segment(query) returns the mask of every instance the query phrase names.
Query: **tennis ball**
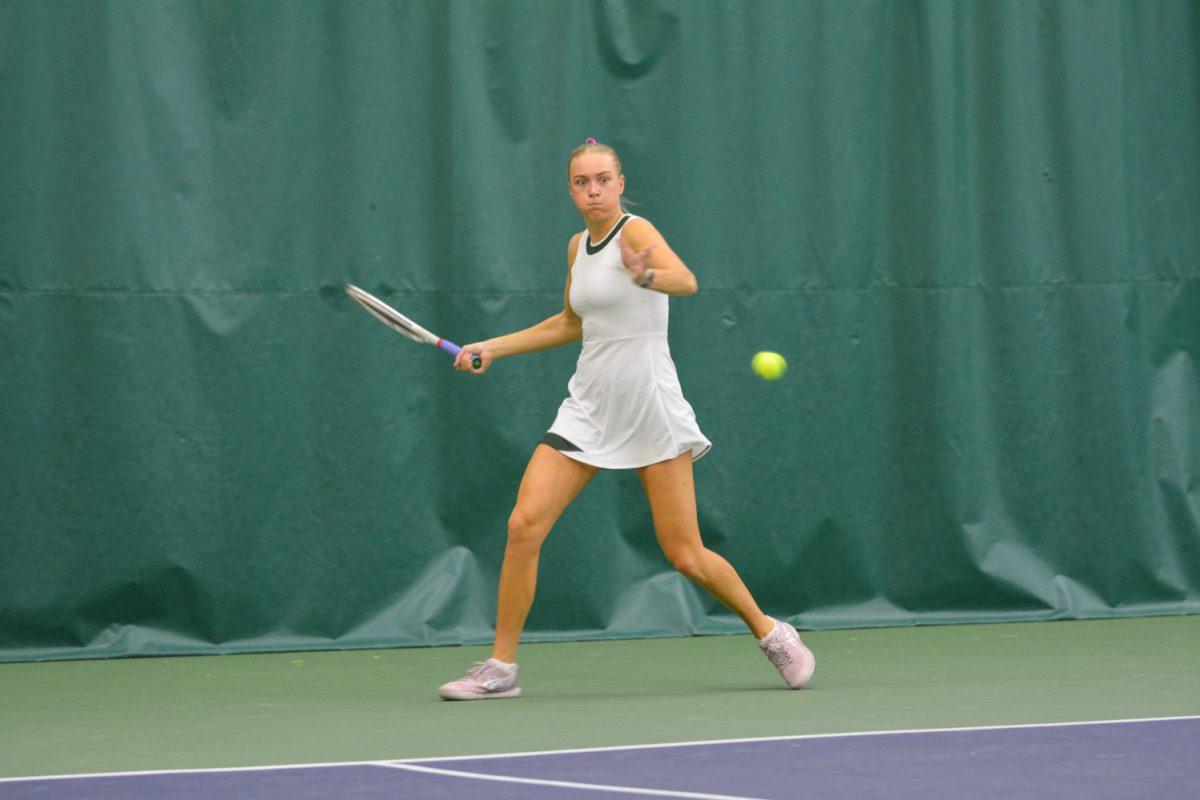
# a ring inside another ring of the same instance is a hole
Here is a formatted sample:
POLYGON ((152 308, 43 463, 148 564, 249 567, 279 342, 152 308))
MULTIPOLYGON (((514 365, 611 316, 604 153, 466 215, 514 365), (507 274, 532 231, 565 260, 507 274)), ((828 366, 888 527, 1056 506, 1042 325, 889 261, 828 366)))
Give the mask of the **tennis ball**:
POLYGON ((755 354, 751 362, 752 368, 760 377, 766 380, 775 380, 783 376, 787 369, 787 363, 783 356, 775 352, 763 351, 755 354))

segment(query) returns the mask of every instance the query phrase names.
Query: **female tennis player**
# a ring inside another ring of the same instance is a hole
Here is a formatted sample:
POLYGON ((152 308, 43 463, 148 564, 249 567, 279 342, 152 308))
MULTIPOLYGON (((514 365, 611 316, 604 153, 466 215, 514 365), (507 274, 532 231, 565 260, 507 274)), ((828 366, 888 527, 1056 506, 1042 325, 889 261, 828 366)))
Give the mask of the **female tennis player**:
POLYGON ((697 279, 650 222, 626 212, 621 204, 625 181, 616 151, 591 139, 573 151, 568 160, 569 191, 587 229, 570 238, 563 311, 527 329, 463 347, 454 364, 458 370, 482 375, 498 359, 583 341, 575 372, 556 418, 527 465, 509 521, 507 543, 500 575, 495 639, 491 659, 474 665, 465 677, 441 686, 439 694, 449 701, 515 697, 520 694, 515 659, 520 636, 534 597, 540 548, 560 514, 601 469, 635 469, 648 497, 657 540, 672 566, 708 591, 743 620, 790 687, 801 688, 810 680, 816 662, 792 626, 764 615, 733 567, 701 542, 693 480, 693 463, 712 446, 698 428, 692 408, 684 399, 668 347, 668 296, 687 296, 697 292, 697 279), (481 365, 471 366, 475 354, 481 365))

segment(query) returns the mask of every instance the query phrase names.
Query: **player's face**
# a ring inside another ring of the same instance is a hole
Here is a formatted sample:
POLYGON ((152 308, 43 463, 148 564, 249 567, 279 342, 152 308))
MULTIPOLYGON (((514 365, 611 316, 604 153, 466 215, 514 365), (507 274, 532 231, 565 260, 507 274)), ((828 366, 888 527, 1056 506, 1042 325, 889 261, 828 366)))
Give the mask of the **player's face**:
POLYGON ((571 198, 585 219, 603 220, 620 213, 620 200, 624 187, 624 177, 619 174, 614 159, 607 153, 588 153, 584 152, 573 159, 569 168, 571 198))

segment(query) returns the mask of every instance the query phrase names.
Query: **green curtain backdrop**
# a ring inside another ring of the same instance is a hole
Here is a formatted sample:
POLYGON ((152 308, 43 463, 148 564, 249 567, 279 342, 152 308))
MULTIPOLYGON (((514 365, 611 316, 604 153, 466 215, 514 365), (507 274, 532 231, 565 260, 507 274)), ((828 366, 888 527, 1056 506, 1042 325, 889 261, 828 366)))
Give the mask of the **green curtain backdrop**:
MULTIPOLYGON (((1199 612, 1200 596, 1200 5, 1188 0, 954 2, 885 0, 320 2, 301 0, 11 0, 0 5, 0 659, 480 642, 489 639, 506 520, 524 464, 563 396, 577 347, 500 362, 484 379, 455 374, 440 353, 411 345, 368 318, 340 293, 347 280, 375 291, 446 336, 464 343, 527 326, 561 309, 567 239, 582 226, 566 195, 565 156, 590 135, 622 153, 629 196, 698 274, 700 294, 672 301, 671 343, 685 390, 715 448, 696 468, 703 536, 738 567, 765 610, 810 628, 1199 612), (752 353, 779 350, 791 363, 783 381, 763 383, 748 370, 752 353)), ((736 619, 672 571, 658 551, 636 475, 602 474, 567 513, 545 547, 530 640, 740 631, 736 619)))

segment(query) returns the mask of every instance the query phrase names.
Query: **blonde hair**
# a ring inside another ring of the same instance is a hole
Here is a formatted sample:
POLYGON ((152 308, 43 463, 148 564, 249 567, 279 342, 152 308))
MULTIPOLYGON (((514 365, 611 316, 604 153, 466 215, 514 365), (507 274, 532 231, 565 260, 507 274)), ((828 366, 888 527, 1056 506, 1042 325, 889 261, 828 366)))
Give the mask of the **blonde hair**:
MULTIPOLYGON (((578 146, 572 150, 568 159, 568 184, 571 180, 571 164, 576 157, 587 153, 607 154, 612 158, 618 176, 622 175, 622 167, 620 158, 614 149, 609 145, 599 142, 593 138, 589 137, 584 144, 578 146)), ((622 211, 627 211, 627 202, 623 196, 620 203, 622 211)))
POLYGON ((570 180, 570 165, 576 157, 585 153, 596 153, 610 155, 615 164, 617 173, 619 176, 622 170, 620 158, 612 147, 606 144, 598 142, 592 138, 588 138, 585 143, 572 150, 568 159, 568 180, 570 180))

